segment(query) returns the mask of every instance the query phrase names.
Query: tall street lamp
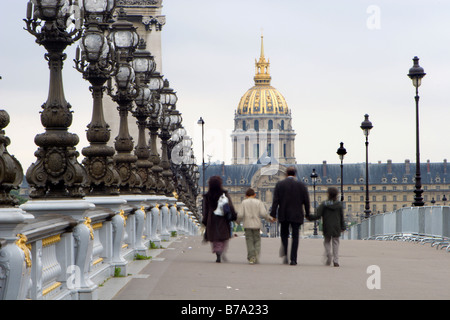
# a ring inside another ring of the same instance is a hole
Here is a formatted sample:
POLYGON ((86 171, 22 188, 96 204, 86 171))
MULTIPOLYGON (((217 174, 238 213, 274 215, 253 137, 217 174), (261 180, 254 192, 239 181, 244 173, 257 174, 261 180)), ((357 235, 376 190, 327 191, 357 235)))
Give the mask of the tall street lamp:
POLYGON ((205 167, 204 148, 204 126, 205 122, 201 116, 197 123, 202 126, 202 164, 203 184, 203 195, 205 195, 205 185, 206 181, 205 172, 205 167))
POLYGON ((135 27, 126 20, 123 10, 119 14, 118 21, 111 26, 110 38, 113 43, 117 53, 117 58, 119 65, 115 80, 117 89, 114 93, 110 82, 108 84, 108 93, 117 104, 120 118, 119 132, 114 144, 117 153, 114 157, 116 168, 120 176, 120 193, 141 193, 142 181, 136 170, 137 156, 131 153, 134 146, 133 140, 129 133, 128 122, 128 114, 133 108, 132 103, 139 93, 136 87, 135 76, 135 72, 131 64, 133 58, 133 54, 138 46, 139 38, 135 27))
POLYGON ((344 144, 342 141, 340 144, 340 147, 338 148, 337 153, 341 162, 340 166, 341 172, 341 202, 345 201, 344 200, 343 183, 343 163, 344 157, 347 153, 346 149, 344 148, 344 144))
POLYGON ((150 115, 147 122, 147 126, 150 136, 150 162, 153 164, 151 168, 152 173, 155 184, 152 193, 160 194, 164 193, 165 185, 161 175, 163 169, 160 165, 161 159, 157 149, 157 143, 158 131, 160 130, 162 121, 162 108, 160 100, 160 90, 164 87, 164 83, 162 75, 159 72, 155 71, 151 75, 149 85, 152 94, 150 102, 150 115))
POLYGON ((150 149, 147 143, 146 134, 147 119, 150 115, 150 102, 152 93, 148 85, 152 73, 155 69, 156 65, 154 61, 154 57, 146 49, 146 45, 143 39, 141 39, 137 51, 134 53, 133 66, 138 82, 138 95, 135 101, 136 107, 132 114, 137 119, 138 131, 139 132, 137 145, 135 149, 135 154, 137 157, 136 167, 137 165, 137 172, 141 178, 143 183, 142 190, 147 193, 151 193, 154 192, 155 181, 151 169, 153 164, 150 160, 150 149))
MULTIPOLYGON (((313 184, 313 201, 314 215, 316 212, 316 191, 315 193, 316 187, 316 183, 318 178, 318 174, 317 174, 315 169, 314 168, 310 176, 311 180, 313 184)), ((313 235, 316 236, 318 235, 317 230, 317 220, 314 220, 314 231, 313 235)))
POLYGON ((35 154, 38 160, 27 169, 26 178, 33 190, 30 195, 31 198, 80 198, 84 196, 83 188, 87 180, 86 170, 77 161, 78 153, 75 148, 79 141, 77 134, 69 133, 68 129, 72 123, 72 116, 71 105, 66 101, 63 86, 63 79, 62 75, 63 63, 67 56, 64 52, 66 48, 81 38, 80 17, 76 17, 75 25, 68 26, 68 22, 71 15, 69 8, 70 4, 69 0, 34 0, 28 2, 27 9, 26 30, 36 37, 36 42, 47 50, 45 57, 49 64, 50 76, 48 99, 42 106, 41 122, 45 129, 44 133, 36 135, 34 143, 39 147, 35 154))
POLYGON ((421 183, 420 160, 419 130, 419 99, 418 89, 421 84, 422 78, 426 75, 423 68, 419 66, 419 59, 416 55, 413 59, 414 64, 413 67, 409 69, 409 73, 408 75, 411 79, 416 90, 415 103, 416 101, 416 165, 415 188, 414 192, 415 194, 413 205, 416 206, 424 206, 424 203, 422 195, 423 191, 421 183))
POLYGON ((162 115, 161 128, 159 136, 161 140, 161 166, 163 170, 161 173, 165 184, 165 190, 164 192, 166 196, 171 196, 175 188, 173 184, 173 176, 168 155, 168 141, 171 137, 172 133, 181 123, 181 116, 175 108, 178 99, 176 94, 170 86, 169 81, 165 78, 163 87, 160 91, 160 102, 162 106, 162 115))
POLYGON ((79 46, 76 52, 75 67, 91 85, 90 89, 93 97, 93 108, 91 121, 88 125, 86 135, 90 145, 82 149, 82 153, 85 157, 82 163, 88 173, 88 181, 87 192, 93 195, 118 195, 119 175, 113 164, 114 148, 106 145, 110 139, 110 132, 109 125, 105 122, 103 106, 103 94, 105 82, 117 72, 117 63, 111 43, 104 34, 110 26, 107 22, 111 19, 116 2, 107 1, 84 0, 84 32, 79 46))
POLYGON ((369 120, 369 115, 367 114, 365 115, 365 119, 361 124, 361 126, 360 126, 363 131, 366 138, 365 147, 366 145, 366 193, 365 208, 364 212, 365 214, 365 218, 369 218, 371 213, 370 207, 369 194, 369 178, 368 157, 368 147, 369 145, 368 138, 370 131, 373 127, 371 122, 369 120))

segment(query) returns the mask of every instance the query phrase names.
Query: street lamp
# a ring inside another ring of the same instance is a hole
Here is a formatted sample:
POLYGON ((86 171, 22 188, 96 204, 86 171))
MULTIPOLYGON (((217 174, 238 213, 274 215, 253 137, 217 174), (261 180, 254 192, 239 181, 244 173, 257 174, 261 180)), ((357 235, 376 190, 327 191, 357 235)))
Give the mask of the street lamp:
POLYGON ((133 59, 133 55, 138 45, 139 37, 135 28, 132 24, 126 20, 123 10, 119 13, 118 21, 111 25, 110 39, 114 45, 118 62, 118 70, 115 75, 116 91, 113 92, 110 79, 108 82, 108 93, 117 104, 120 118, 119 131, 114 144, 116 152, 114 159, 117 170, 120 176, 120 193, 141 193, 142 181, 136 170, 137 155, 130 154, 134 146, 133 140, 129 133, 128 122, 128 114, 132 109, 132 103, 134 99, 138 97, 138 89, 136 91, 135 72, 131 64, 133 59))
POLYGON ((65 49, 76 41, 80 39, 82 35, 80 28, 80 17, 77 15, 75 25, 68 23, 71 15, 69 8, 70 0, 34 0, 27 3, 26 30, 36 38, 36 43, 45 47, 46 51, 45 58, 48 62, 50 74, 48 100, 42 105, 41 122, 46 131, 35 136, 35 143, 39 147, 35 154, 38 160, 27 169, 26 178, 33 190, 30 195, 31 198, 80 198, 85 195, 83 189, 86 183, 87 177, 86 171, 77 161, 78 153, 75 148, 79 141, 79 137, 75 134, 69 133, 68 129, 72 123, 72 116, 71 105, 66 101, 63 86, 62 76, 63 62, 66 58, 65 49))
POLYGON ((365 208, 364 212, 365 214, 365 218, 369 218, 371 213, 370 207, 369 196, 369 178, 368 157, 368 144, 369 146, 368 138, 370 131, 373 127, 371 122, 369 120, 369 116, 367 113, 365 116, 365 120, 362 122, 360 127, 363 131, 366 138, 365 147, 366 145, 366 193, 365 208))
MULTIPOLYGON (((311 180, 313 184, 313 200, 314 215, 316 212, 316 195, 315 197, 316 183, 318 178, 318 174, 317 174, 315 169, 314 168, 310 176, 311 180)), ((314 231, 313 235, 316 236, 318 235, 317 230, 317 220, 314 220, 314 231)))
POLYGON ((205 122, 201 116, 200 118, 197 123, 197 124, 202 126, 202 164, 203 184, 203 195, 205 195, 205 166, 204 149, 204 126, 205 122))
POLYGON ((337 151, 337 153, 341 162, 340 168, 341 170, 341 202, 345 201, 344 200, 343 183, 343 163, 344 157, 347 153, 346 149, 344 147, 344 143, 342 142, 341 141, 340 146, 337 151))
POLYGON ((111 42, 107 38, 104 34, 109 27, 108 23, 115 3, 107 0, 100 1, 92 0, 84 0, 84 33, 76 52, 75 67, 91 85, 90 89, 93 97, 93 108, 91 121, 88 125, 86 135, 90 145, 82 149, 82 153, 85 157, 82 163, 88 173, 88 190, 91 195, 118 195, 119 175, 113 163, 114 148, 106 145, 110 139, 110 129, 104 118, 103 101, 104 86, 108 79, 117 72, 117 63, 111 42))
POLYGON ((168 141, 171 137, 172 133, 181 123, 181 116, 175 108, 178 99, 176 94, 170 86, 169 81, 165 78, 163 87, 160 91, 160 102, 163 109, 161 123, 161 130, 159 136, 161 140, 161 148, 162 152, 161 159, 162 174, 165 184, 165 194, 169 197, 175 189, 172 179, 173 175, 170 169, 170 163, 168 155, 168 141))
POLYGON ((416 101, 416 165, 415 188, 414 192, 415 194, 413 205, 416 206, 424 206, 424 203, 422 195, 423 191, 421 183, 420 160, 419 130, 419 98, 418 89, 421 84, 422 78, 426 75, 423 68, 419 66, 419 59, 416 55, 413 59, 413 67, 409 69, 409 73, 408 75, 411 79, 416 90, 415 103, 416 101))
POLYGON ((150 102, 152 93, 148 85, 152 73, 155 69, 156 65, 154 61, 154 57, 146 49, 146 43, 141 38, 138 48, 134 54, 133 64, 133 68, 135 72, 138 85, 138 95, 135 100, 136 107, 132 114, 136 118, 138 127, 138 140, 137 145, 135 148, 135 154, 137 157, 136 167, 137 165, 137 172, 141 178, 143 183, 142 188, 144 192, 153 192, 156 183, 151 170, 153 165, 150 159, 150 150, 146 140, 146 132, 147 120, 150 115, 150 102))

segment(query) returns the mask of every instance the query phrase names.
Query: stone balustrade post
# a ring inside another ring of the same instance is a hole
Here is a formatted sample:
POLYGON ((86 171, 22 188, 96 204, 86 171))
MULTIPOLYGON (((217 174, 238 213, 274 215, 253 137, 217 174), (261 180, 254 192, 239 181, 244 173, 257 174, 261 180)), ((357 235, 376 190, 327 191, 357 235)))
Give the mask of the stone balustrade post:
POLYGON ((2 208, 0 211, 0 300, 22 300, 26 299, 29 290, 31 286, 31 275, 32 259, 30 250, 26 245, 26 237, 16 234, 17 226, 25 220, 25 216, 22 210, 15 208, 2 208))

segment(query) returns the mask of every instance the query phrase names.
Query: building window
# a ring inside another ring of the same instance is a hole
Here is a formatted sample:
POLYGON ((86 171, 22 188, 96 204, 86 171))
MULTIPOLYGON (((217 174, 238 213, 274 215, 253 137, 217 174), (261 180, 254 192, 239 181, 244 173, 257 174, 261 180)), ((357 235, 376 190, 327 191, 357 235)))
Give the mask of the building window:
POLYGON ((247 129, 246 125, 246 121, 244 120, 243 119, 242 126, 243 131, 246 131, 247 129))
POLYGON ((285 130, 284 125, 284 120, 282 120, 281 123, 281 130, 285 130))
POLYGON ((287 148, 286 144, 283 144, 283 157, 286 158, 287 156, 287 150, 286 152, 287 148))
POLYGON ((268 129, 269 131, 273 129, 273 120, 269 120, 268 123, 268 129))
POLYGON ((267 147, 267 155, 268 157, 272 157, 273 144, 268 144, 267 147))
POLYGON ((253 147, 254 147, 253 150, 253 157, 255 158, 259 158, 259 144, 254 144, 253 147))
POLYGON ((259 122, 260 121, 256 120, 254 122, 254 129, 255 131, 259 131, 259 122))

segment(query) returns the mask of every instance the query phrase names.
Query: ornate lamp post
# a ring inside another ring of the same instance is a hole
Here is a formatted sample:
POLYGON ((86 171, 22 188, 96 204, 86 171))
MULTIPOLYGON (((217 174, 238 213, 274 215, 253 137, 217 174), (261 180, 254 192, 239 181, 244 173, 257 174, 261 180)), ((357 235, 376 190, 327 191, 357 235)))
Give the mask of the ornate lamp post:
POLYGON ((28 2, 27 11, 26 30, 36 37, 36 42, 47 50, 45 57, 49 64, 50 76, 49 92, 47 101, 42 105, 41 122, 46 131, 35 136, 35 143, 39 147, 35 154, 38 160, 28 168, 26 175, 27 180, 33 189, 29 197, 36 198, 80 198, 84 196, 82 188, 85 184, 87 177, 85 170, 77 161, 78 153, 75 148, 79 141, 78 135, 67 132, 68 128, 72 123, 71 105, 65 100, 62 77, 63 62, 66 58, 65 49, 81 37, 79 26, 80 22, 77 18, 76 26, 70 30, 66 25, 70 15, 68 0, 34 0, 28 2))
POLYGON ((165 187, 164 181, 161 178, 161 173, 163 170, 160 165, 161 160, 159 154, 157 150, 157 142, 158 132, 161 126, 161 121, 162 107, 160 101, 160 90, 164 87, 164 82, 161 75, 157 72, 153 72, 150 78, 149 87, 151 91, 152 95, 150 105, 150 115, 149 119, 147 123, 147 127, 150 133, 150 161, 153 165, 151 169, 152 170, 154 181, 155 179, 154 192, 157 194, 161 194, 165 187))
POLYGON ((92 0, 84 0, 85 30, 80 44, 81 48, 81 59, 79 47, 77 50, 77 56, 75 60, 77 70, 83 74, 83 78, 92 83, 90 88, 93 98, 93 109, 91 122, 87 127, 87 139, 91 145, 81 150, 84 157, 83 164, 88 174, 89 186, 89 193, 93 195, 117 195, 119 192, 118 186, 120 181, 118 173, 113 164, 113 156, 115 152, 114 148, 106 145, 110 138, 110 132, 109 125, 105 122, 103 108, 103 96, 104 86, 107 80, 117 72, 117 64, 115 60, 115 55, 111 44, 105 36, 104 33, 108 27, 107 21, 111 19, 115 5, 115 1, 107 0, 100 1, 92 0))
POLYGON ((133 68, 130 64, 133 58, 133 54, 137 47, 139 38, 135 27, 130 23, 125 20, 123 12, 120 12, 118 21, 112 25, 110 37, 117 52, 119 64, 118 71, 115 77, 117 90, 114 94, 109 81, 108 93, 117 104, 120 117, 119 133, 115 140, 115 148, 117 152, 114 158, 115 164, 120 176, 120 193, 140 193, 139 187, 141 186, 142 182, 139 176, 136 172, 136 165, 137 157, 131 153, 134 147, 133 140, 129 133, 127 118, 128 118, 128 112, 132 110, 132 102, 137 96, 138 92, 135 88, 135 73, 133 68))
POLYGON ((205 186, 206 182, 205 171, 206 168, 205 167, 204 148, 204 128, 205 122, 201 116, 197 123, 199 124, 197 125, 201 125, 202 129, 202 170, 203 178, 202 185, 203 183, 202 192, 204 196, 205 194, 205 186))
POLYGON ((161 142, 161 148, 162 152, 161 159, 162 175, 166 185, 165 195, 170 195, 173 193, 174 189, 172 178, 172 173, 170 170, 170 164, 168 156, 168 141, 171 137, 171 133, 181 122, 181 116, 177 110, 174 109, 177 101, 177 97, 174 91, 169 86, 169 82, 166 78, 164 85, 160 92, 160 101, 163 107, 161 131, 159 135, 161 142))
POLYGON ((370 131, 373 127, 372 123, 369 120, 369 115, 367 114, 365 115, 365 119, 361 124, 361 126, 360 126, 363 131, 366 138, 365 147, 366 145, 366 193, 365 208, 364 212, 365 214, 365 218, 369 218, 371 213, 370 207, 369 194, 369 178, 368 157, 368 147, 369 145, 368 138, 370 131))
POLYGON ((414 192, 415 194, 413 205, 416 206, 424 206, 424 203, 422 195, 423 191, 421 183, 420 160, 419 130, 419 99, 418 88, 420 87, 422 78, 426 75, 423 68, 419 66, 419 59, 417 56, 412 59, 414 63, 412 68, 410 68, 408 76, 410 77, 416 90, 415 100, 416 104, 416 165, 415 188, 414 192))
POLYGON ((2 173, 0 176, 0 207, 11 207, 18 204, 18 200, 9 193, 13 189, 18 189, 23 179, 23 173, 22 166, 16 158, 7 151, 7 147, 11 141, 5 134, 4 128, 8 125, 10 121, 9 114, 4 110, 0 110, 0 170, 2 173))
MULTIPOLYGON (((315 194, 316 187, 316 183, 318 178, 318 174, 317 174, 315 169, 314 168, 310 176, 311 180, 313 184, 313 203, 314 213, 316 213, 316 192, 315 194)), ((316 236, 318 235, 317 228, 317 220, 314 220, 314 231, 313 235, 316 236)))
POLYGON ((344 147, 344 143, 342 142, 341 141, 340 146, 337 151, 337 153, 341 162, 340 166, 341 172, 341 202, 345 201, 344 200, 343 181, 343 163, 344 157, 347 153, 346 149, 344 147))
POLYGON ((152 93, 148 85, 151 74, 155 69, 156 65, 153 57, 150 52, 145 50, 146 46, 145 42, 141 39, 138 49, 134 55, 133 65, 138 81, 138 95, 135 101, 137 108, 133 111, 133 115, 137 120, 139 133, 137 145, 135 149, 135 154, 137 157, 137 171, 142 180, 143 185, 142 189, 147 192, 154 193, 155 180, 152 175, 151 168, 153 165, 150 159, 150 150, 146 140, 146 135, 145 131, 147 124, 147 119, 150 115, 150 102, 152 93))

